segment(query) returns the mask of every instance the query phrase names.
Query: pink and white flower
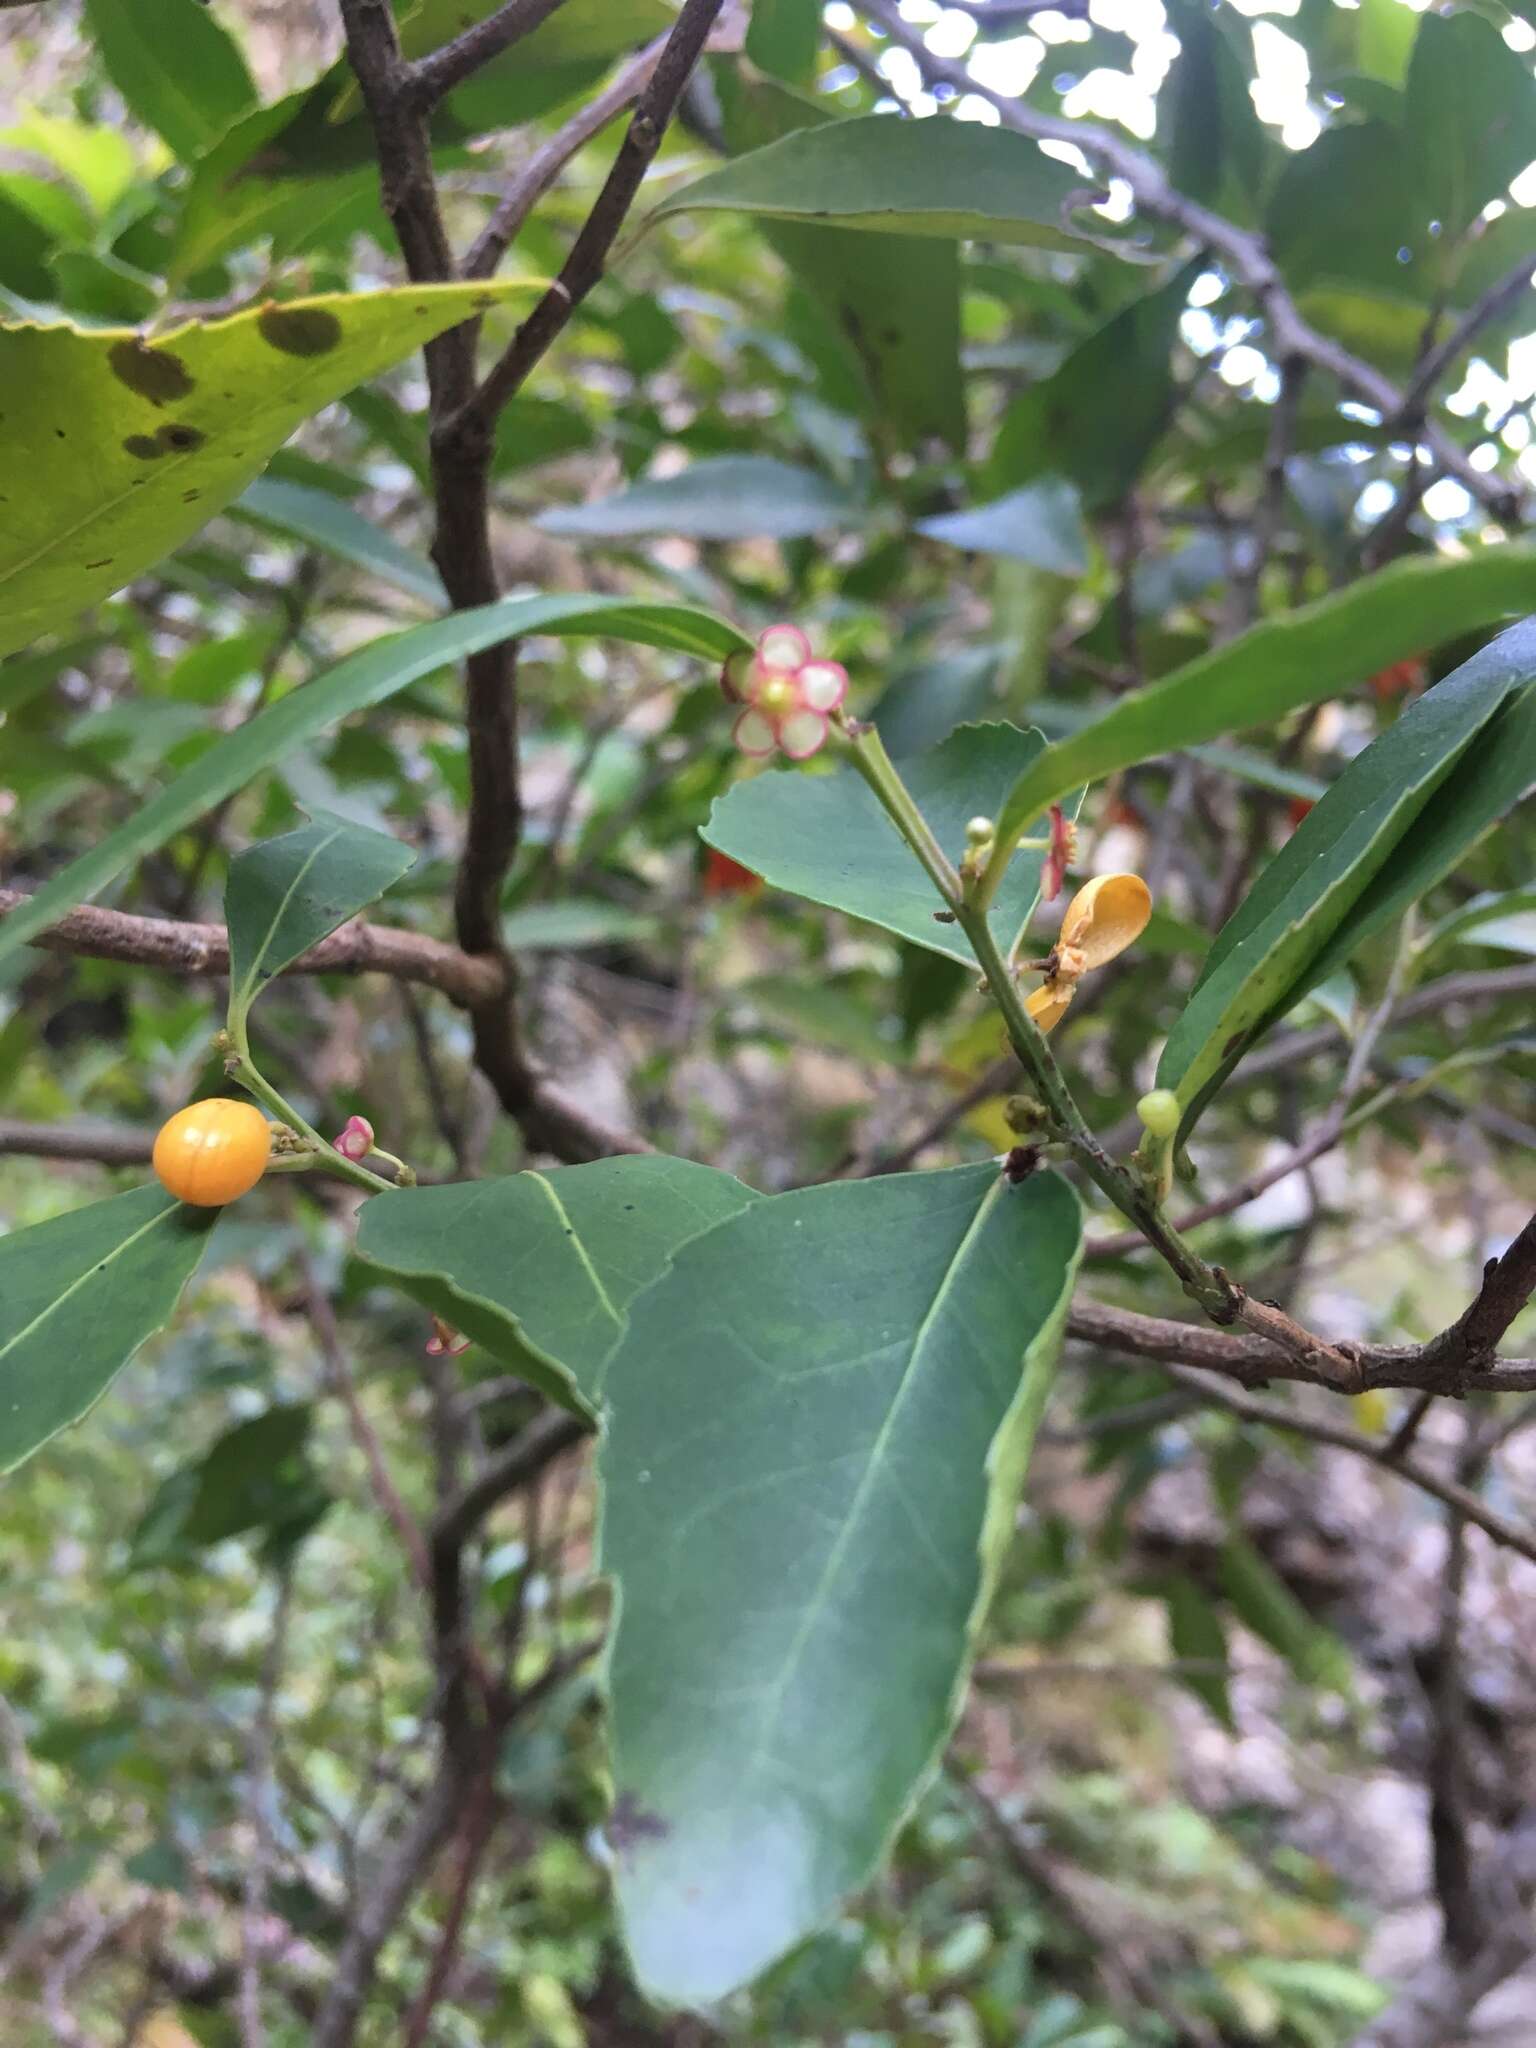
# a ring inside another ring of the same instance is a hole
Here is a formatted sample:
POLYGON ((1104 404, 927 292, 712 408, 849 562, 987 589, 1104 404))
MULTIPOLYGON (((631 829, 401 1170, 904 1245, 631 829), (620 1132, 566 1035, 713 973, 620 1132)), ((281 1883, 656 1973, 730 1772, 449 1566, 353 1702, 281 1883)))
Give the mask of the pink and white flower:
POLYGON ((344 1156, 356 1162, 360 1162, 367 1158, 375 1145, 375 1132, 368 1119, 355 1115, 350 1118, 342 1131, 333 1141, 334 1148, 344 1156))
POLYGON ((826 738, 830 714, 843 703, 849 680, 841 664, 813 656, 806 635, 794 624, 782 623, 768 627, 759 637, 754 652, 731 655, 722 673, 722 688, 729 700, 743 704, 732 731, 736 746, 750 758, 766 758, 778 750, 792 760, 805 760, 818 751, 826 738))

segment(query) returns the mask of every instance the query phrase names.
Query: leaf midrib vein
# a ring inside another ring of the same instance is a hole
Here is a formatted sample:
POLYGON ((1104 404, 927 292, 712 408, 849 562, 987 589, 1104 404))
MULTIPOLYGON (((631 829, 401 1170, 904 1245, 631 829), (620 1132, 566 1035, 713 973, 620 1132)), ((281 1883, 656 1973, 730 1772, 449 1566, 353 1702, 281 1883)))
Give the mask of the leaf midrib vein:
POLYGON ((770 1740, 777 1727, 785 1699, 806 1648, 826 1606, 833 1585, 866 1508, 904 1404, 918 1378, 923 1351, 936 1317, 944 1306, 971 1249, 1005 1183, 1000 1177, 987 1191, 950 1262, 912 1342, 909 1357, 844 1520, 789 1648, 757 1741, 744 1769, 754 1774, 768 1758, 770 1740))
POLYGON ((28 1337, 44 1326, 50 1317, 63 1307, 83 1288, 125 1254, 162 1223, 177 1214, 176 1205, 158 1213, 100 1260, 95 1261, 67 1287, 46 1304, 42 1311, 0 1346, 0 1363, 28 1337))
POLYGON ((315 846, 297 870, 280 900, 253 956, 250 968, 240 983, 240 1007, 246 1010, 254 998, 254 985, 274 936, 297 891, 321 854, 342 837, 341 829, 334 829, 315 846))

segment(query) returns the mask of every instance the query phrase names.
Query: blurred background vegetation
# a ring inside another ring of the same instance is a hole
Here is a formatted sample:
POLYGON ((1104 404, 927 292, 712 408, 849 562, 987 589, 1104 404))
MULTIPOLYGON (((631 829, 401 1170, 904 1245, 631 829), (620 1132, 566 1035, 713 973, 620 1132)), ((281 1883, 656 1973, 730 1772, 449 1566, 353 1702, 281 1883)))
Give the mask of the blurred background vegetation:
MULTIPOLYGON (((1466 1537, 1453 1730, 1444 1675, 1447 1517, 1370 1463, 1202 1404, 1157 1369, 1073 1346, 951 1757, 872 1891, 759 1987, 708 2019, 647 2014, 627 1984, 608 1908, 591 1494, 581 1452, 558 1459, 486 1523, 477 1562, 482 1611, 524 1694, 493 1785, 389 1940, 359 2040, 462 2048, 728 2042, 1027 2048, 1343 2048, 1436 1945, 1435 1758, 1452 1742, 1476 1853, 1516 1835, 1534 1797, 1530 1564, 1466 1537)), ((1319 376, 1286 401, 1267 333, 1237 281, 1133 216, 1112 184, 1102 222, 1140 257, 816 235, 715 213, 670 219, 630 245, 497 429, 493 534, 504 587, 691 595, 756 630, 781 615, 804 621, 898 753, 987 713, 1062 732, 1127 687, 1399 555, 1487 545, 1488 508, 1319 376), (1065 481, 977 528, 944 525, 1043 473, 1065 481)), ((426 1320, 348 1260, 348 1200, 274 1183, 225 1216, 191 1298, 87 1422, 4 1484, 0 1641, 0 2034, 16 2048, 299 2048, 388 1832, 426 1778, 434 1698, 420 1606, 370 1464, 377 1451, 413 1515, 433 1506, 426 1320)), ((538 1050, 593 1112, 768 1190, 874 1166, 982 1158, 1008 1143, 1000 1030, 959 968, 759 887, 699 845, 710 802, 743 772, 711 673, 649 649, 534 640, 522 653, 528 831, 504 904, 538 1050)), ((1401 386, 1494 283, 1536 258, 1530 7, 1416 13, 1399 0, 913 5, 933 52, 1037 108, 1121 124, 1190 196, 1263 234, 1312 320, 1401 386)), ((53 645, 0 666, 0 854, 7 882, 34 887, 253 709, 365 640, 435 609, 421 371, 410 365, 315 417, 231 511, 53 645)), ((221 101, 180 135, 121 32, 129 6, 58 0, 1 14, 0 281, 8 314, 131 323, 400 275, 331 6, 213 2, 265 102, 294 105, 257 149, 221 101)), ((1342 1334, 1417 1338, 1443 1326, 1530 1211, 1536 924, 1529 816, 1488 837, 1420 915, 1415 972, 1436 997, 1399 1010, 1377 1056, 1392 1099, 1337 1146, 1203 1230, 1202 1251, 1342 1334)), ((1378 672, 1280 729, 1133 770, 1088 797, 1080 866, 1145 872, 1160 904, 1146 941, 1079 1000, 1061 1042, 1086 1111, 1120 1132, 1212 931, 1339 768, 1477 639, 1378 672)), ((0 979, 0 1225, 20 1228, 139 1179, 156 1123, 219 1077, 211 980, 29 952, 0 979)), ((155 915, 214 920, 229 854, 316 804, 407 839, 422 856, 387 916, 438 931, 469 797, 457 678, 445 673, 348 723, 146 861, 117 902, 155 915)), ((275 990, 263 1037, 286 1089, 327 1132, 359 1112, 426 1177, 514 1170, 526 1156, 447 1004, 406 984, 336 976, 275 990)), ((669 134, 648 198, 822 110, 988 117, 848 7, 758 3, 729 18, 669 134)), ((505 73, 465 88, 438 157, 452 221, 472 235, 508 176, 673 16, 665 0, 569 0, 505 73)), ((1229 1087, 1195 1147, 1205 1195, 1281 1162, 1334 1100, 1348 1038, 1391 965, 1385 940, 1311 997, 1229 1087)), ((1441 374, 1442 424, 1479 472, 1526 483, 1536 359, 1529 294, 1514 293, 1441 374)), ((1419 1442, 1447 1471, 1494 1426, 1496 1502, 1519 1520, 1536 1508, 1526 1417, 1439 1404, 1419 1442)), ((516 241, 515 268, 551 276, 591 205, 621 128, 578 153, 516 241)), ((1536 2035, 1536 1972, 1506 1974, 1467 2038, 1515 2047, 1536 2035)), ((471 1445, 494 1452, 535 1410, 467 1360, 471 1445)), ((1100 1296, 1167 1312, 1167 1279, 1134 1252, 1095 1265, 1100 1296)), ((1370 1395, 1351 1426, 1385 1444, 1411 1399, 1370 1395)))

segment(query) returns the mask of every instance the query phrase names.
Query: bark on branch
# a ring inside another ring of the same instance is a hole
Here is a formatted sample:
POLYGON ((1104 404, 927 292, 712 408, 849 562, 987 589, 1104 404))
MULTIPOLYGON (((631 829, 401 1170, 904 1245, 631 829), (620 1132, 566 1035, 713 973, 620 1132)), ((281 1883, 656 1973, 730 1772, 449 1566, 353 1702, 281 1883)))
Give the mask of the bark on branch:
MULTIPOLYGON (((473 955, 427 936, 358 919, 340 928, 284 970, 288 974, 380 972, 394 979, 433 987, 467 1010, 496 999, 508 988, 506 965, 497 958, 473 955)), ((42 949, 153 967, 184 976, 226 974, 229 966, 229 935, 222 925, 178 922, 83 905, 33 940, 42 949)), ((27 903, 26 892, 0 888, 0 919, 27 903)))

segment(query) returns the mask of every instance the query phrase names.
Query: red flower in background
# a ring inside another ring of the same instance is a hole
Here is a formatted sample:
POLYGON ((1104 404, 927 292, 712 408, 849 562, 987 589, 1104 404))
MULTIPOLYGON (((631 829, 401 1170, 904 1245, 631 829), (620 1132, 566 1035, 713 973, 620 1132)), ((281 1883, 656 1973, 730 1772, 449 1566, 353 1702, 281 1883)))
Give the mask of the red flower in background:
POLYGON ((1293 830, 1301 823, 1315 806, 1315 800, 1297 796, 1291 799, 1288 806, 1288 818, 1293 830))
POLYGON ((716 849, 707 848, 702 878, 702 890, 706 897, 755 896, 763 887, 762 877, 716 849))
POLYGON ((1386 702, 1405 694, 1418 694, 1425 688, 1427 680, 1426 664, 1421 657, 1411 657, 1389 665, 1376 673, 1369 679, 1369 686, 1378 701, 1386 702))

